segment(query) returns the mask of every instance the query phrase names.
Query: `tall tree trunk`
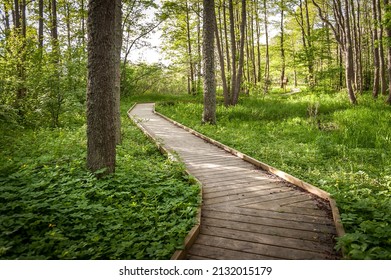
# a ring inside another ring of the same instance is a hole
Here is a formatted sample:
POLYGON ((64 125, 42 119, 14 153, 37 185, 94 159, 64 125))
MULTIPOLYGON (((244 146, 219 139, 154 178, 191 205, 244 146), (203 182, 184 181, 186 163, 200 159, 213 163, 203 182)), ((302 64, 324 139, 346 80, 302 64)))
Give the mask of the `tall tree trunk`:
POLYGON ((121 97, 120 91, 121 75, 120 66, 121 60, 122 38, 122 0, 115 0, 115 80, 114 103, 114 121, 115 127, 116 145, 119 145, 121 142, 121 124, 120 103, 120 95, 121 97))
POLYGON ((89 0, 89 4, 87 24, 88 30, 88 71, 87 104, 87 168, 93 172, 106 168, 102 174, 114 173, 115 168, 115 155, 116 144, 114 117, 114 99, 116 79, 115 75, 116 73, 116 48, 115 44, 116 40, 116 5, 113 5, 112 0, 89 0))
POLYGON ((189 84, 188 93, 194 95, 195 93, 194 74, 194 66, 192 49, 190 29, 190 18, 189 9, 190 9, 188 0, 186 0, 186 19, 187 39, 188 49, 189 69, 189 84))
POLYGON ((240 91, 242 82, 243 69, 244 61, 244 49, 245 41, 246 19, 246 0, 242 0, 241 15, 240 35, 241 35, 240 41, 239 54, 239 62, 237 75, 235 83, 235 89, 233 97, 233 105, 236 105, 238 101, 240 91))
POLYGON ((85 39, 86 35, 85 24, 85 1, 83 0, 81 0, 80 4, 81 22, 81 37, 83 46, 85 46, 85 39))
POLYGON ((257 7, 256 11, 257 17, 256 24, 257 42, 257 79, 258 77, 257 82, 260 83, 261 83, 261 76, 262 78, 261 71, 262 73, 261 64, 261 52, 260 48, 261 32, 260 22, 258 14, 259 8, 259 0, 256 0, 256 7, 257 7))
POLYGON ((216 124, 216 87, 215 80, 214 57, 214 35, 215 25, 214 21, 215 17, 215 11, 214 0, 203 0, 204 9, 203 10, 203 61, 204 83, 204 107, 202 119, 202 123, 216 124))
POLYGON ((229 11, 230 27, 231 47, 232 64, 231 65, 231 102, 230 100, 231 105, 234 105, 234 101, 233 103, 235 93, 236 85, 236 75, 237 77, 236 70, 236 41, 235 28, 234 11, 233 0, 229 0, 229 11))
POLYGON ((267 1, 265 0, 263 0, 264 18, 265 34, 266 46, 265 61, 265 65, 264 84, 264 94, 267 94, 269 89, 270 77, 270 66, 269 47, 269 41, 268 22, 267 5, 267 1))
POLYGON ((52 88, 52 93, 50 97, 52 100, 50 110, 52 121, 52 126, 56 128, 59 124, 59 117, 62 104, 63 100, 63 95, 60 90, 60 46, 58 38, 58 31, 57 8, 57 0, 51 0, 51 27, 52 57, 53 63, 55 66, 55 70, 53 73, 54 86, 52 88))
POLYGON ((311 87, 315 86, 316 82, 314 74, 314 54, 313 47, 312 43, 311 26, 309 15, 309 11, 308 0, 305 0, 305 6, 306 20, 307 34, 306 32, 307 45, 308 49, 307 50, 307 59, 309 75, 309 84, 311 87))
POLYGON ((44 38, 43 36, 44 20, 43 16, 44 6, 43 0, 39 0, 39 17, 38 22, 39 20, 38 26, 39 24, 38 31, 38 36, 39 46, 42 52, 43 46, 43 42, 44 38))
POLYGON ((379 54, 378 33, 378 25, 377 18, 378 20, 377 11, 377 5, 376 0, 372 0, 372 8, 374 21, 372 35, 373 55, 374 63, 373 68, 374 66, 374 76, 373 89, 373 93, 372 93, 374 98, 377 98, 379 93, 380 79, 380 61, 379 54))
POLYGON ((227 64, 227 70, 228 74, 227 85, 229 102, 231 103, 231 89, 232 71, 230 54, 230 50, 228 36, 228 31, 226 13, 226 0, 223 0, 223 14, 225 42, 226 53, 227 59, 226 58, 227 64))
POLYGON ((280 31, 281 31, 280 36, 280 43, 281 59, 282 63, 281 67, 280 86, 281 88, 285 88, 286 85, 285 80, 285 70, 286 64, 285 57, 284 38, 284 0, 281 0, 280 4, 281 8, 281 12, 280 31))
POLYGON ((220 42, 219 28, 218 27, 216 18, 216 14, 214 12, 214 19, 215 27, 214 29, 216 41, 217 50, 218 50, 219 59, 221 74, 222 84, 223 88, 224 104, 226 107, 230 105, 229 91, 228 90, 226 75, 225 70, 225 64, 224 59, 223 48, 220 42))
POLYGON ((351 103, 356 105, 357 101, 353 87, 354 79, 353 56, 353 52, 351 35, 350 12, 349 5, 349 1, 345 0, 344 14, 345 22, 345 53, 346 75, 346 83, 348 91, 348 95, 351 103))
POLYGON ((384 54, 383 37, 384 28, 383 27, 383 19, 381 5, 381 0, 376 0, 377 4, 377 9, 378 17, 377 19, 379 27, 378 43, 379 47, 379 72, 380 86, 381 94, 385 96, 386 94, 387 96, 387 91, 386 70, 386 66, 384 54))
MULTIPOLYGON (((386 103, 390 105, 391 105, 391 19, 388 17, 386 17, 385 22, 386 35, 387 41, 386 39, 387 53, 387 66, 388 86, 388 90, 389 94, 386 103)), ((385 12, 387 13, 391 13, 391 6, 389 2, 389 0, 384 0, 385 12)))

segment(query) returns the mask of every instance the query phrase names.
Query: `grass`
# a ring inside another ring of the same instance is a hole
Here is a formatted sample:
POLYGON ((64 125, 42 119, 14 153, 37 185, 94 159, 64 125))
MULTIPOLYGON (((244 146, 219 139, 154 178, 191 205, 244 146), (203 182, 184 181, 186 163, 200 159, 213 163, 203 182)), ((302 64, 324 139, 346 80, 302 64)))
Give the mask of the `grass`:
POLYGON ((360 96, 358 106, 349 105, 346 95, 341 93, 334 94, 302 92, 291 96, 273 94, 263 97, 254 97, 242 98, 238 106, 226 108, 220 104, 217 109, 217 126, 201 125, 202 105, 199 99, 191 102, 162 102, 157 107, 158 111, 219 141, 321 188, 330 193, 336 199, 347 234, 338 240, 337 247, 346 249, 348 259, 391 259, 391 124, 391 108, 379 101, 375 102, 368 96, 360 96))
MULTIPOLYGON (((117 149, 117 163, 116 174, 99 179, 85 169, 86 141, 84 115, 72 118, 72 124, 56 129, 45 128, 35 129, 24 129, 13 122, 1 126, 0 141, 0 237, 0 259, 169 259, 175 250, 182 248, 184 238, 195 222, 195 216, 199 201, 199 186, 193 183, 183 172, 183 165, 169 161, 157 151, 156 147, 125 117, 122 121, 123 131, 123 143, 117 149)), ((129 100, 123 104, 123 116, 131 104, 129 100)))

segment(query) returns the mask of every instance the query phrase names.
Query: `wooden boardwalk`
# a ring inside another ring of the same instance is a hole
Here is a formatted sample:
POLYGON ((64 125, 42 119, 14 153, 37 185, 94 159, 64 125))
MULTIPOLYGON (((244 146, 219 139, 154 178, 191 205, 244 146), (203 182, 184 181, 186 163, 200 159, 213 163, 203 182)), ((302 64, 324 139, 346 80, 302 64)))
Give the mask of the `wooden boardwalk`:
POLYGON ((201 182, 203 187, 203 197, 201 227, 200 234, 186 255, 186 259, 336 259, 340 256, 334 251, 336 231, 334 223, 327 205, 315 196, 301 190, 239 158, 215 146, 210 144, 159 116, 153 113, 153 104, 138 104, 128 114, 144 128, 153 138, 167 149, 176 153, 185 164, 189 172, 201 182))

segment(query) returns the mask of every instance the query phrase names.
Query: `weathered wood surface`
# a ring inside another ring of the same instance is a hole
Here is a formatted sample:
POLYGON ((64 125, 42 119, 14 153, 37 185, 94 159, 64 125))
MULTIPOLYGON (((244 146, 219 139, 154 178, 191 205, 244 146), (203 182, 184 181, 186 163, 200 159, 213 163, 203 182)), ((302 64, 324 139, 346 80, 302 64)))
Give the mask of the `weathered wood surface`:
POLYGON ((301 190, 239 158, 215 146, 210 144, 153 113, 153 104, 138 104, 129 112, 130 116, 142 126, 153 138, 167 149, 177 154, 185 164, 189 172, 203 184, 203 195, 202 216, 200 233, 194 244, 187 253, 186 259, 335 259, 340 256, 334 251, 336 231, 329 205, 315 196, 301 190))

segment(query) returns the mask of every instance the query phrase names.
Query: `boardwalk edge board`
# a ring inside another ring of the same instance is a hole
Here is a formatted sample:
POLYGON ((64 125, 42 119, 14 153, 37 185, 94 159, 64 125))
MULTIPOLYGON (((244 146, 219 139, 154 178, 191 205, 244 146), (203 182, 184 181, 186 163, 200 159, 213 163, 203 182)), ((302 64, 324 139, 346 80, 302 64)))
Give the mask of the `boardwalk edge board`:
MULTIPOLYGON (((184 243, 184 249, 180 250, 176 250, 172 256, 171 255, 171 260, 179 260, 184 259, 188 251, 194 243, 198 236, 200 232, 201 224, 201 204, 198 208, 196 218, 196 222, 192 229, 189 232, 185 238, 184 243)), ((131 112, 137 104, 136 102, 127 112, 128 116, 133 122, 149 139, 153 141, 161 153, 165 154, 170 160, 178 160, 176 155, 168 149, 166 149, 164 145, 158 141, 154 135, 149 132, 142 126, 138 120, 131 115, 131 112)), ((200 186, 200 190, 201 202, 202 200, 202 183, 198 180, 196 178, 192 177, 200 186)), ((185 171, 187 175, 192 175, 187 169, 185 171)))
MULTIPOLYGON (((255 159, 213 139, 210 138, 186 126, 173 120, 166 116, 156 111, 154 106, 153 112, 159 116, 163 118, 177 126, 210 143, 254 165, 283 179, 284 180, 297 186, 304 190, 329 202, 332 213, 333 219, 338 237, 345 235, 345 231, 343 226, 338 208, 336 202, 329 193, 316 187, 293 176, 285 172, 275 168, 267 164, 255 159)), ((344 256, 344 252, 342 249, 342 253, 344 256)))

